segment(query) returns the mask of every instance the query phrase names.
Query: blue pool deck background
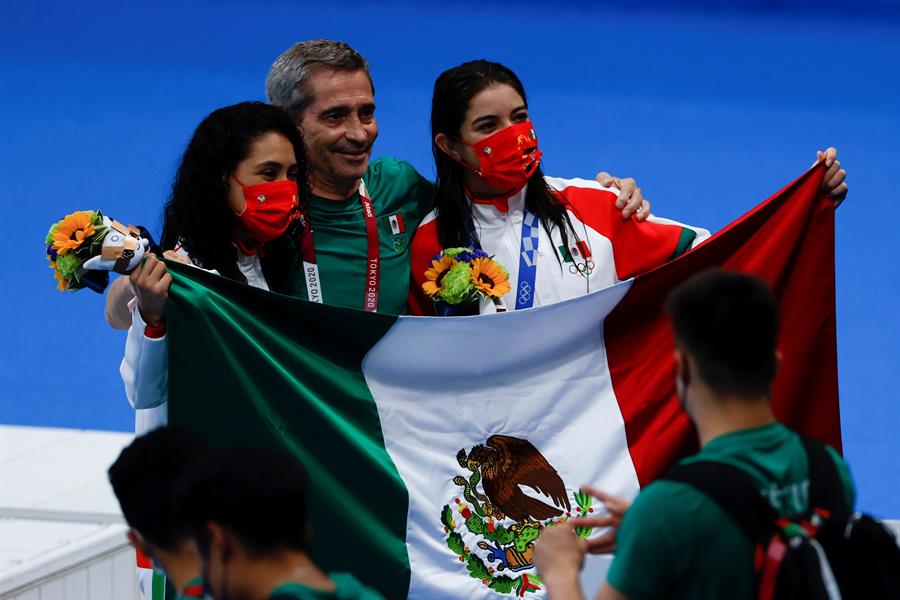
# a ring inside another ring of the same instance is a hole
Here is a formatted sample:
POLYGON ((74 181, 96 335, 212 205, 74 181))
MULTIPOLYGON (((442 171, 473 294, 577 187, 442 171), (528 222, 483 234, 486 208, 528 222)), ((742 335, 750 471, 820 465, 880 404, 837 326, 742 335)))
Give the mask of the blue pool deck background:
POLYGON ((427 126, 432 82, 443 69, 473 58, 489 58, 510 65, 524 80, 545 155, 545 172, 562 177, 592 177, 598 169, 636 178, 658 214, 718 230, 803 172, 815 160, 815 150, 834 144, 849 173, 850 196, 837 214, 837 293, 839 361, 844 449, 857 478, 861 506, 881 516, 900 518, 900 407, 900 320, 897 315, 900 292, 900 206, 895 196, 900 177, 900 5, 891 1, 593 2, 327 2, 169 0, 157 2, 1 3, 0 16, 0 193, 4 218, 0 239, 6 270, 0 304, 4 318, 0 367, 0 423, 129 431, 134 421, 117 372, 125 337, 104 324, 102 297, 86 291, 75 295, 58 294, 41 249, 47 226, 72 210, 100 208, 121 221, 144 224, 159 233, 161 209, 182 150, 197 123, 214 108, 249 99, 264 99, 264 78, 273 59, 295 41, 317 37, 346 40, 372 62, 381 132, 374 155, 407 159, 425 174, 433 174, 427 126))

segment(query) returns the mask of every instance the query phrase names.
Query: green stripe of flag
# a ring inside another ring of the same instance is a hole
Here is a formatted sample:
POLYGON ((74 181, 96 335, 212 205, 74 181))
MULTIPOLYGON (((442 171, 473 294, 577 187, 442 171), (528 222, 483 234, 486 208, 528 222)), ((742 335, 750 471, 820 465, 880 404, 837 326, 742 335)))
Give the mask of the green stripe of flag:
POLYGON ((169 262, 173 278, 167 310, 169 359, 169 422, 202 433, 213 446, 281 447, 297 457, 309 474, 308 518, 312 524, 312 558, 326 571, 352 571, 359 579, 390 597, 405 597, 409 585, 410 569, 405 539, 409 493, 386 450, 377 410, 361 370, 362 359, 392 326, 397 317, 338 308, 265 292, 197 269, 169 262))

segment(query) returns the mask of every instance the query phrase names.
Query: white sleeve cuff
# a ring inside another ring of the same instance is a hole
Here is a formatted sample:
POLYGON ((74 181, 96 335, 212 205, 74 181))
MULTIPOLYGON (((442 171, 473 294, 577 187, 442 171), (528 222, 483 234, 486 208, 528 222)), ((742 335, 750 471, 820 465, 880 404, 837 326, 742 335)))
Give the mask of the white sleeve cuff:
POLYGON ((157 407, 167 400, 168 383, 167 378, 167 365, 168 361, 167 342, 165 336, 158 338, 149 338, 144 335, 146 325, 142 319, 139 310, 134 310, 132 324, 128 331, 124 356, 120 368, 120 373, 124 382, 126 395, 131 405, 136 409, 144 409, 157 407))

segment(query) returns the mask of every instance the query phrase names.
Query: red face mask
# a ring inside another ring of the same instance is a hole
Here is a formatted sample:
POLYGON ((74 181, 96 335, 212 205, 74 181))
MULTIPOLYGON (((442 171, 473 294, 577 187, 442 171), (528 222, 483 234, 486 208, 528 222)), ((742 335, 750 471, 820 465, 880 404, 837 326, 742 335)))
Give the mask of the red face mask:
POLYGON ((239 244, 246 254, 254 254, 258 247, 282 235, 294 220, 299 217, 298 206, 298 187, 296 182, 287 179, 279 181, 249 186, 245 186, 234 176, 235 181, 241 186, 245 200, 245 209, 240 213, 236 213, 241 224, 257 244, 252 248, 248 248, 243 244, 239 244))
POLYGON ((479 174, 488 186, 500 191, 510 190, 516 192, 523 188, 540 163, 542 153, 538 148, 537 138, 532 123, 528 120, 505 128, 483 139, 475 144, 468 144, 475 152, 480 164, 479 174))

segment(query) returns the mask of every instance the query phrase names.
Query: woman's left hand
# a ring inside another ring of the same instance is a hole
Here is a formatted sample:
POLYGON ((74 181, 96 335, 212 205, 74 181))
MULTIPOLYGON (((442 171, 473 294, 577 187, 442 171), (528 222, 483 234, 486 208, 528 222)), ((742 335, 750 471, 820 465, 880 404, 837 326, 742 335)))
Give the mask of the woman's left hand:
POLYGON ((826 171, 821 188, 823 193, 830 198, 835 201, 835 208, 841 204, 846 197, 848 192, 848 187, 845 181, 846 175, 846 171, 841 168, 840 162, 836 160, 837 151, 834 147, 830 147, 825 151, 817 151, 817 161, 824 160, 826 165, 826 171))
POLYGON ((650 214, 650 203, 644 199, 641 189, 637 186, 636 181, 632 178, 617 178, 605 172, 601 172, 596 175, 595 180, 602 185, 608 187, 615 187, 620 190, 619 197, 616 203, 616 207, 620 209, 623 219, 627 219, 634 215, 637 221, 644 221, 650 214))

